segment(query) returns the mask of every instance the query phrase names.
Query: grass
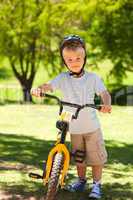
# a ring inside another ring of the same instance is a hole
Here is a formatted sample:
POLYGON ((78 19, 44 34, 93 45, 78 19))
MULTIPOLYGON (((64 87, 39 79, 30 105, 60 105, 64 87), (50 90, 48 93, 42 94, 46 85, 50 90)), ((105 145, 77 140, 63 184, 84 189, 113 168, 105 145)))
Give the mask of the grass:
MULTIPOLYGON (((0 111, 1 115, 0 120, 0 145, 1 143, 0 150, 0 187, 1 185, 0 196, 4 199, 41 199, 46 191, 46 190, 43 186, 41 181, 34 181, 29 178, 28 174, 30 171, 42 173, 43 163, 46 158, 49 151, 53 145, 56 138, 56 133, 55 122, 57 118, 58 108, 57 106, 48 106, 39 104, 41 105, 8 105, 0 106, 0 111)), ((103 131, 109 158, 108 162, 105 167, 103 173, 103 191, 104 193, 103 200, 133 200, 133 161, 132 157, 133 153, 133 136, 132 132, 133 126, 132 121, 133 111, 133 107, 122 107, 114 106, 113 109, 112 114, 98 114, 103 128, 103 131)), ((84 193, 74 193, 72 194, 61 190, 58 194, 58 200, 78 200, 87 199, 88 192, 88 188, 84 193)), ((76 171, 75 166, 71 164, 68 175, 68 181, 71 182, 76 178, 76 171)), ((87 171, 88 181, 88 185, 91 186, 92 179, 89 167, 87 171)), ((70 149, 69 137, 69 135, 66 140, 70 149)))

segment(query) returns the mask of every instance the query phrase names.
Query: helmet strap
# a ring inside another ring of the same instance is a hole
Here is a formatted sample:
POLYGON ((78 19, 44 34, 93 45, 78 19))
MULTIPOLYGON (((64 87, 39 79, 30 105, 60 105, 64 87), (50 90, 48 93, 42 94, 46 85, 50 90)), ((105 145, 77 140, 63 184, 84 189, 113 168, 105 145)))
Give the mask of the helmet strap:
POLYGON ((83 68, 79 71, 81 72, 74 72, 70 71, 69 74, 70 76, 77 77, 77 78, 82 76, 84 73, 84 69, 83 68))

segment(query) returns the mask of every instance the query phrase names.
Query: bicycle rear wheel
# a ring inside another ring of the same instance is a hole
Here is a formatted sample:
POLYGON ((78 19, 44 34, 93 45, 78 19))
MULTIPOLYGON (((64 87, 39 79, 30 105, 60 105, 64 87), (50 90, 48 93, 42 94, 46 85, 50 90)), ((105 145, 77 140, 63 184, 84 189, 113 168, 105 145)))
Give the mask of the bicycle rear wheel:
POLYGON ((53 200, 55 199, 59 184, 60 173, 62 168, 63 162, 63 154, 59 153, 57 153, 54 158, 53 164, 51 172, 50 179, 48 183, 48 187, 47 192, 45 199, 46 200, 53 200))

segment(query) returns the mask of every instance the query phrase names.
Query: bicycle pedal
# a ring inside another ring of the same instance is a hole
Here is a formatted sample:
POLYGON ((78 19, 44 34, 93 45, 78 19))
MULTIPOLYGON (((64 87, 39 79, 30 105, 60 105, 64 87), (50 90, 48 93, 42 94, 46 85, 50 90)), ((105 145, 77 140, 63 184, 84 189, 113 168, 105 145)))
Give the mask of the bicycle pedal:
POLYGON ((29 177, 31 178, 38 179, 42 179, 44 177, 40 175, 35 173, 29 173, 29 177))

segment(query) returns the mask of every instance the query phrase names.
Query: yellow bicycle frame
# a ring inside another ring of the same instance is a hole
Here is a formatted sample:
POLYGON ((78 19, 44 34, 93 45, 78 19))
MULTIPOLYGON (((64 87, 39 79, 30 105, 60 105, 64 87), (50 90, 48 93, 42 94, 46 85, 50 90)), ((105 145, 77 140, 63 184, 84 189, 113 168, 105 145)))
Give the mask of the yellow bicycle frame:
MULTIPOLYGON (((46 175, 43 179, 43 182, 45 186, 48 183, 49 179, 52 166, 52 164, 53 158, 56 153, 62 153, 64 157, 64 163, 63 168, 61 172, 60 184, 61 188, 63 188, 65 184, 64 180, 67 173, 67 171, 69 167, 70 159, 70 155, 68 150, 65 144, 60 144, 58 140, 56 144, 56 146, 52 148, 50 152, 49 151, 48 159, 46 165, 46 175)), ((63 112, 60 116, 60 120, 65 121, 70 121, 71 119, 71 113, 67 112, 63 112)))

